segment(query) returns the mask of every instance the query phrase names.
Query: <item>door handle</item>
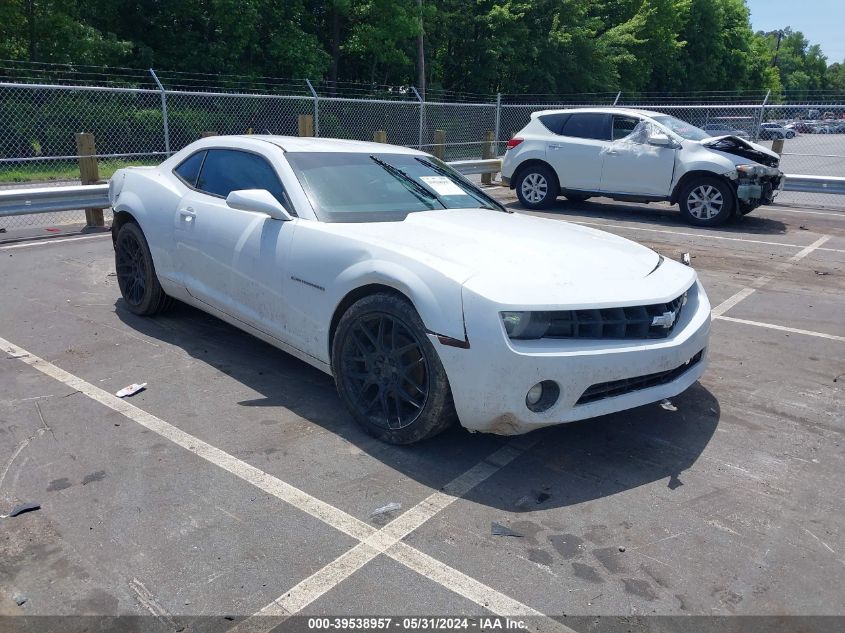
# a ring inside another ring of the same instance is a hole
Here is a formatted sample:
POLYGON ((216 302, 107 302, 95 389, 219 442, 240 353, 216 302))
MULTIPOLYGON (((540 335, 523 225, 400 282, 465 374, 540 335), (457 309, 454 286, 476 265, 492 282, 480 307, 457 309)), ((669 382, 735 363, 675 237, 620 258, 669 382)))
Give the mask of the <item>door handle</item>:
POLYGON ((184 218, 186 222, 191 222, 196 216, 196 214, 192 207, 187 207, 179 210, 179 214, 184 218))

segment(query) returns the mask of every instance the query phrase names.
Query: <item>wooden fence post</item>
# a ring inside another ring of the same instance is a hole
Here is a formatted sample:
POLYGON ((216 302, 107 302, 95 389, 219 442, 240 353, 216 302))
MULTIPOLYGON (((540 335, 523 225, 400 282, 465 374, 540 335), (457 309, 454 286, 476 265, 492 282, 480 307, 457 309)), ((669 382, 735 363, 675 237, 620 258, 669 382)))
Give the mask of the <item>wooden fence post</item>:
POLYGON ((385 130, 378 130, 373 133, 373 138, 374 142, 381 143, 387 143, 387 136, 385 130))
MULTIPOLYGON (((90 133, 76 133, 75 136, 79 167, 81 184, 86 185, 97 184, 99 181, 98 165, 96 155, 95 136, 90 133)), ((89 227, 100 227, 104 226, 104 218, 102 209, 85 208, 86 224, 89 227)))
POLYGON ((434 130, 434 145, 432 149, 432 154, 441 160, 445 160, 445 130, 434 130))
POLYGON ((301 137, 314 137, 314 120, 313 115, 307 114, 302 114, 298 116, 298 135, 301 137))
POLYGON ((772 150, 780 156, 783 152, 784 142, 784 138, 775 138, 772 143, 772 150))
MULTIPOLYGON (((483 146, 483 150, 482 159, 492 159, 496 158, 495 153, 495 136, 493 131, 489 131, 485 133, 485 140, 483 146)), ((481 175, 481 183, 488 185, 492 184, 492 173, 486 172, 481 175)))

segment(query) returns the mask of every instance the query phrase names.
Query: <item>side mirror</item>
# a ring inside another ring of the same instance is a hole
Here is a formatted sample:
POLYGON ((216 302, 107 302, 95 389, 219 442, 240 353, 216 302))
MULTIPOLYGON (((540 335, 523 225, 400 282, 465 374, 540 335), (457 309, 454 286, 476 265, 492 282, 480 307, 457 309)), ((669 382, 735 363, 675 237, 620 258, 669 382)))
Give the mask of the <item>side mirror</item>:
POLYGON ((667 135, 660 133, 654 133, 649 136, 648 142, 650 145, 667 147, 673 145, 672 141, 667 135))
POLYGON ((269 191, 262 189, 244 189, 230 192, 225 201, 229 207, 240 210, 263 213, 274 219, 282 221, 289 221, 293 218, 284 207, 269 191))

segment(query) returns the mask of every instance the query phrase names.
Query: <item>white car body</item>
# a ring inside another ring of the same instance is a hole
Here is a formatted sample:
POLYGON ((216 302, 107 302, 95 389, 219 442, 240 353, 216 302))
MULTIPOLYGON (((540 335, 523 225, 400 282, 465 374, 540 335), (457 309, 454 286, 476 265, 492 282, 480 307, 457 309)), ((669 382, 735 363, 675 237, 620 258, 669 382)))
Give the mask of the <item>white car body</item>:
POLYGON ((769 204, 782 186, 782 173, 777 170, 779 156, 770 150, 745 139, 729 135, 692 140, 685 138, 656 119, 666 115, 651 111, 621 108, 585 108, 581 109, 537 111, 531 114, 531 120, 513 139, 519 143, 507 150, 502 163, 502 179, 513 188, 520 171, 527 165, 541 163, 548 165, 554 170, 562 193, 603 196, 621 200, 645 202, 667 200, 674 203, 678 201, 678 193, 686 179, 703 175, 719 177, 729 183, 737 198, 750 205, 769 204), (551 130, 543 122, 544 116, 599 115, 638 122, 631 135, 613 140, 614 127, 608 130, 608 138, 578 138, 551 130), (737 171, 738 166, 759 165, 760 174, 747 178, 737 171))
POLYGON ((674 396, 692 385, 706 368, 711 306, 693 270, 621 237, 555 220, 482 209, 449 209, 410 213, 403 221, 321 222, 286 158, 286 152, 349 152, 429 156, 416 150, 381 144, 295 137, 229 136, 198 140, 156 167, 121 169, 109 183, 116 228, 133 219, 144 230, 161 287, 169 295, 216 316, 331 374, 331 331, 350 298, 385 286, 406 296, 415 307, 447 373, 459 419, 470 430, 516 435, 543 426, 606 414, 674 396), (687 300, 666 338, 634 340, 572 338, 517 340, 507 337, 501 311, 570 311, 670 303, 686 293, 687 300), (255 153, 269 161, 285 189, 296 216, 284 221, 259 212, 232 209, 223 198, 196 191, 174 175, 172 170, 197 151, 216 147, 255 153), (579 399, 594 385, 663 373, 676 372, 658 383, 578 405, 579 399), (553 406, 539 413, 526 408, 526 392, 544 379, 559 384, 560 394, 553 406))

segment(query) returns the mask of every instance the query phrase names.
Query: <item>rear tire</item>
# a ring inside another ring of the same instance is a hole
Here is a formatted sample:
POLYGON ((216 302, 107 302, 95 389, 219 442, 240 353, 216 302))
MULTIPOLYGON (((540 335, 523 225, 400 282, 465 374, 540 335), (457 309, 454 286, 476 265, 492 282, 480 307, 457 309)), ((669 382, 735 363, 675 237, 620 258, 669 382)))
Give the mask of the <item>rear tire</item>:
POLYGON ((453 424, 457 419, 447 375, 414 307, 404 298, 385 293, 365 297, 353 304, 340 319, 332 345, 332 369, 338 393, 355 420, 368 434, 391 444, 410 444, 435 436, 453 424))
POLYGON ((685 184, 679 193, 679 203, 681 214, 687 223, 699 226, 717 226, 723 224, 730 218, 735 206, 735 197, 732 188, 724 181, 715 177, 703 176, 691 180, 685 184))
POLYGON ((556 200, 560 190, 559 182, 553 169, 546 165, 537 164, 528 166, 520 170, 515 186, 516 192, 520 202, 525 207, 531 209, 539 209, 548 208, 556 200))
POLYGON ((163 312, 172 306, 173 299, 165 294, 157 278, 154 265, 146 239, 140 227, 135 222, 127 222, 120 227, 115 242, 115 261, 118 283, 125 303, 128 309, 135 314, 148 316, 163 312))

